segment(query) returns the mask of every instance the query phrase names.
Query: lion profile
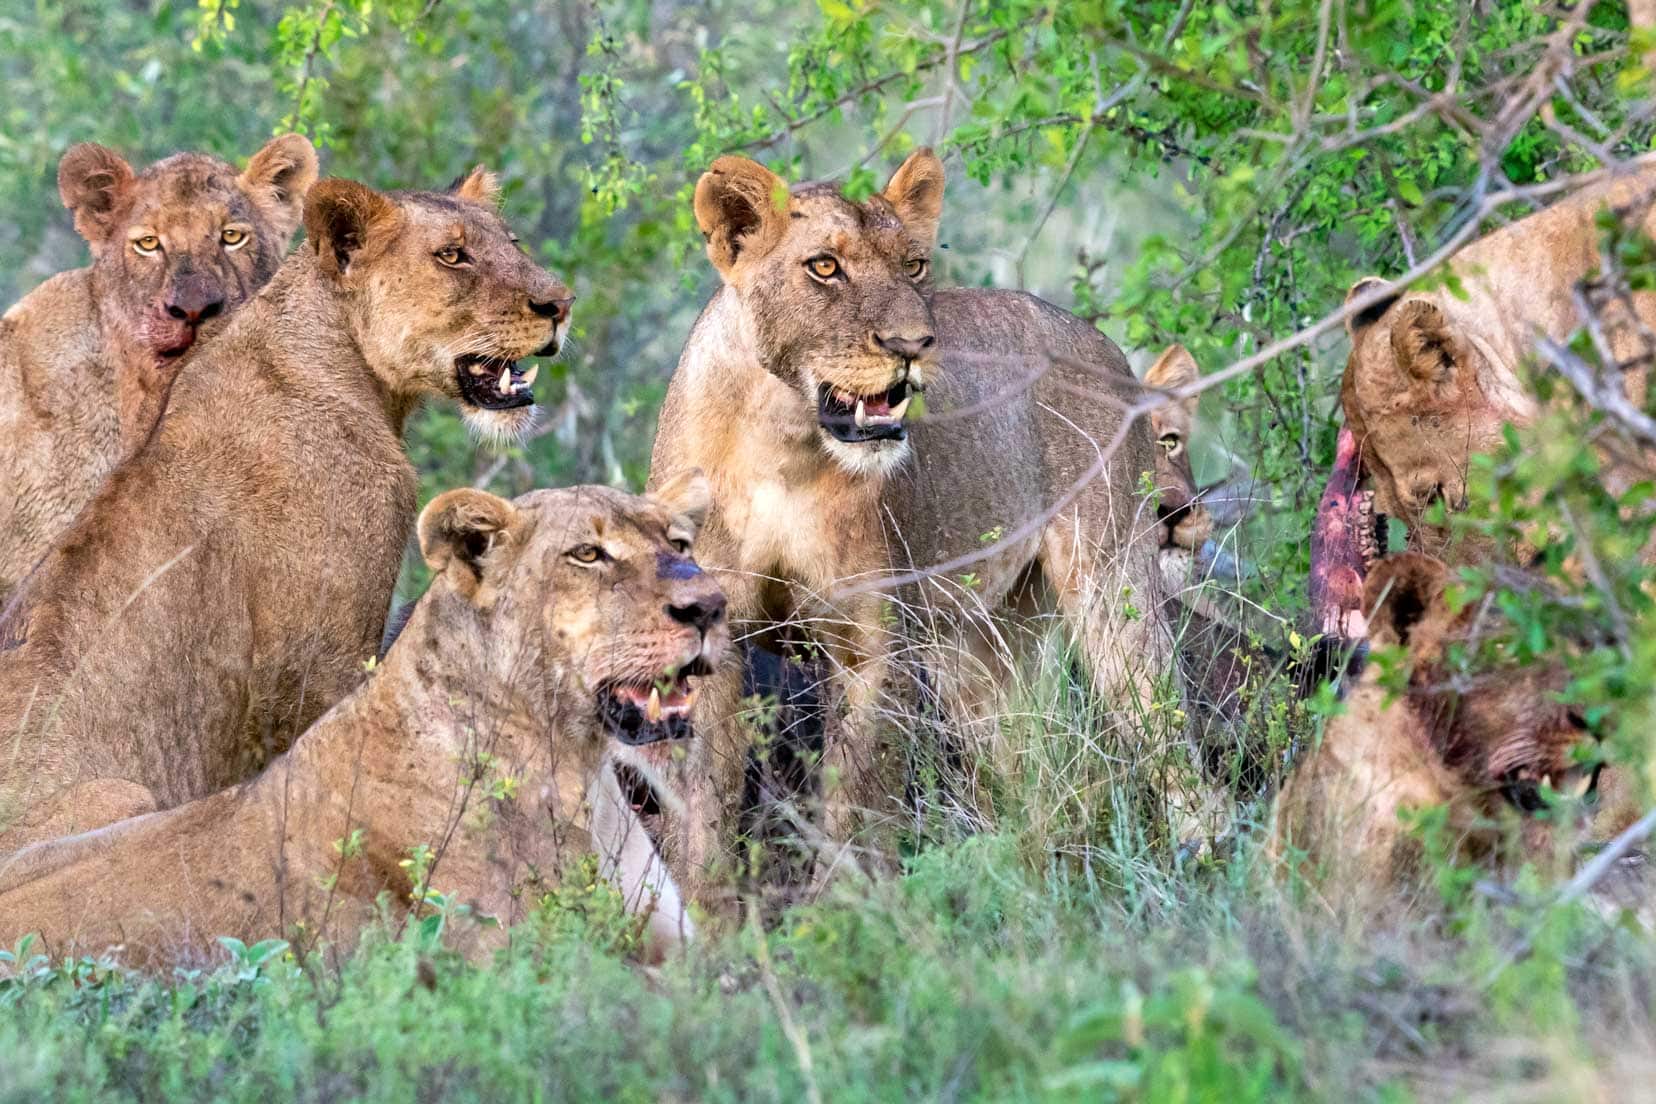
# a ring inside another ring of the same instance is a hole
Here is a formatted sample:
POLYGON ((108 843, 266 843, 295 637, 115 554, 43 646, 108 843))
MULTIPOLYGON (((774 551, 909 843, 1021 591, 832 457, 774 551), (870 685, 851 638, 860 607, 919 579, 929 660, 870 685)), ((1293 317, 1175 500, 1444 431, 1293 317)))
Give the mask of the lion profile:
POLYGON ((415 507, 416 474, 403 449, 402 428, 412 409, 427 396, 450 398, 482 433, 514 433, 533 417, 531 357, 554 354, 568 328, 568 288, 525 256, 495 206, 492 176, 479 169, 447 192, 379 193, 353 181, 325 180, 311 188, 305 207, 306 243, 178 377, 166 416, 144 447, 122 464, 14 594, 0 621, 0 850, 201 797, 246 778, 356 684, 377 647, 415 507))
POLYGON ((177 153, 138 172, 112 150, 92 143, 77 144, 63 156, 58 172, 59 195, 92 252, 91 266, 53 276, 0 317, 0 604, 90 498, 110 468, 148 439, 179 370, 275 272, 301 219, 305 196, 317 176, 317 153, 306 138, 290 133, 267 142, 240 172, 219 159, 196 153, 177 153))
MULTIPOLYGON (((430 890, 479 918, 516 921, 580 854, 595 851, 657 952, 680 945, 694 930, 638 813, 659 799, 650 782, 690 735, 687 716, 700 674, 721 659, 730 642, 719 589, 688 554, 707 506, 705 482, 693 474, 645 499, 594 486, 533 492, 510 502, 477 490, 451 491, 433 500, 418 520, 420 546, 435 580, 383 665, 255 779, 175 808, 118 822, 98 831, 37 844, 0 861, 0 940, 38 931, 54 954, 100 954, 114 946, 130 966, 200 961, 216 952, 215 937, 285 937, 349 948, 386 895, 420 909, 430 890), (424 882, 415 887, 401 864, 422 847, 431 858, 424 882)), ((500 930, 466 924, 453 931, 473 951, 500 943, 500 930)))

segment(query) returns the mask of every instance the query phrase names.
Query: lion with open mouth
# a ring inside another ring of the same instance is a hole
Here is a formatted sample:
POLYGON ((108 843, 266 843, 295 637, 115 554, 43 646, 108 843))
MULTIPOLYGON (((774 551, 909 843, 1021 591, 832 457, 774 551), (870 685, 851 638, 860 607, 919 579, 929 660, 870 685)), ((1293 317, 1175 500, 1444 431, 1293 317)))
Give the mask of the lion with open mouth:
MULTIPOLYGON (((382 666, 254 780, 170 810, 121 821, 93 832, 34 845, 0 861, 0 942, 38 931, 53 955, 117 953, 130 966, 201 962, 217 952, 215 937, 296 939, 303 951, 319 940, 347 950, 380 913, 382 896, 429 910, 434 892, 453 907, 509 924, 524 915, 577 856, 596 850, 602 874, 619 888, 654 953, 680 946, 694 930, 638 811, 672 803, 654 781, 691 735, 685 717, 698 679, 730 646, 721 592, 689 555, 707 504, 706 483, 693 474, 645 499, 594 486, 532 493, 510 502, 477 490, 450 491, 431 502, 418 521, 420 547, 435 580, 382 666), (432 858, 417 887, 401 864, 422 845, 432 858)), ((475 953, 502 942, 502 929, 458 922, 449 928, 456 945, 475 953)))

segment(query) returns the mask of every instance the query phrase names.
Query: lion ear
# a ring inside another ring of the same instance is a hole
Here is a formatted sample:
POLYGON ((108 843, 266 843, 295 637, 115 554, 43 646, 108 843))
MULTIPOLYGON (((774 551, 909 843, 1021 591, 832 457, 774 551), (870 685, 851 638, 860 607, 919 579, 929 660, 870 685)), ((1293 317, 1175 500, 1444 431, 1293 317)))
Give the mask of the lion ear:
POLYGON ((680 472, 666 483, 649 493, 648 497, 665 507, 676 517, 684 519, 694 530, 699 530, 705 521, 711 506, 711 491, 709 482, 700 468, 691 468, 680 472))
MULTIPOLYGON (((1200 378, 1200 371, 1193 357, 1182 344, 1174 344, 1166 349, 1157 359, 1146 373, 1143 382, 1148 386, 1164 390, 1176 390, 1193 384, 1200 378)), ((1176 405, 1183 409, 1188 418, 1195 418, 1200 397, 1194 394, 1176 399, 1176 405)))
POLYGON ((894 173, 882 194, 893 207, 906 228, 929 252, 935 244, 941 214, 945 183, 944 166, 928 146, 914 151, 894 173))
POLYGON ((485 604, 481 599, 486 575, 499 570, 497 547, 502 544, 502 535, 517 521, 518 511, 512 503, 487 492, 470 488, 447 491, 433 499, 421 513, 416 527, 422 555, 434 576, 446 578, 454 589, 463 597, 485 604))
MULTIPOLYGON (((1360 334, 1378 321, 1397 301, 1399 295, 1385 296, 1348 317, 1346 325, 1348 335, 1354 342, 1360 334)), ((1377 276, 1364 276, 1350 287, 1343 303, 1349 304, 1361 297, 1365 297, 1389 285, 1390 281, 1377 276)))
POLYGON ((352 265, 377 253, 387 244, 400 219, 400 211, 395 201, 355 181, 329 177, 310 188, 305 204, 304 223, 308 240, 317 252, 325 274, 337 278, 344 275, 352 265))
POLYGON ((307 194, 319 176, 318 154, 310 140, 296 132, 275 137, 253 155, 239 179, 242 187, 267 214, 280 239, 285 241, 301 223, 307 194))
POLYGON ((1396 364, 1406 377, 1435 389, 1454 383, 1458 375, 1470 369, 1469 348, 1452 323, 1438 306, 1426 300, 1414 299, 1402 303, 1392 311, 1390 341, 1396 364))
POLYGON ((707 243, 708 256, 721 275, 728 276, 740 258, 763 256, 775 242, 785 218, 788 189, 784 180, 756 162, 735 155, 718 158, 697 183, 692 207, 699 227, 707 243))
POLYGON ((100 252, 114 230, 119 216, 132 197, 136 176, 129 163, 112 151, 95 143, 81 143, 69 148, 59 163, 58 184, 61 202, 73 215, 76 229, 96 253, 100 252))
POLYGON ((1448 568, 1436 558, 1419 553, 1405 552, 1388 556, 1372 566, 1364 585, 1363 608, 1369 628, 1369 638, 1374 644, 1410 646, 1412 637, 1421 624, 1443 613, 1443 595, 1449 576, 1448 568))
POLYGON ((479 163, 464 177, 457 180, 449 189, 450 194, 460 199, 492 208, 497 206, 500 193, 500 186, 498 177, 479 163))

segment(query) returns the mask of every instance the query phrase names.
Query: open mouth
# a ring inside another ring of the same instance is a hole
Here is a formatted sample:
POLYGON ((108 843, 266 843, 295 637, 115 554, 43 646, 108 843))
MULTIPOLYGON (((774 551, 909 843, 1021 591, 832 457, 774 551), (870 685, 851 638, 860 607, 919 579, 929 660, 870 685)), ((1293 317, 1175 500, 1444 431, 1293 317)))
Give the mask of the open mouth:
POLYGON ((513 409, 533 404, 532 385, 538 373, 538 364, 524 369, 515 361, 502 358, 468 354, 455 359, 456 376, 463 401, 473 406, 489 410, 513 409))
POLYGON ((1356 492, 1354 507, 1357 517, 1356 534, 1357 548, 1365 570, 1372 568, 1388 545, 1388 516, 1376 510, 1374 491, 1365 487, 1356 492))
POLYGON ((601 723, 610 736, 628 746, 639 747, 672 740, 687 740, 693 733, 690 715, 698 690, 691 680, 712 670, 705 660, 699 657, 683 670, 649 683, 613 683, 601 688, 598 695, 598 706, 601 723))
POLYGON ((662 811, 662 805, 655 789, 640 771, 628 764, 614 761, 612 765, 623 797, 628 803, 634 813, 642 817, 658 817, 662 811))
POLYGON ((860 395, 823 384, 818 389, 819 425, 838 441, 853 443, 881 440, 905 440, 908 428, 904 420, 913 392, 920 390, 904 378, 885 391, 874 395, 860 395))

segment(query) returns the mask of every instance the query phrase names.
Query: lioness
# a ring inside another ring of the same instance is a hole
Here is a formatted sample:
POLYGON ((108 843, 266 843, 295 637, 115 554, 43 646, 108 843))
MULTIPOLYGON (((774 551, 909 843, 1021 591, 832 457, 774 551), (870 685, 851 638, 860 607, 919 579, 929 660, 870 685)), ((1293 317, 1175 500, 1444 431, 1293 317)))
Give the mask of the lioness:
POLYGON ((308 139, 291 133, 274 139, 254 155, 243 172, 201 153, 176 153, 139 173, 112 151, 89 142, 70 148, 59 165, 59 194, 93 253, 91 266, 54 276, 0 317, 0 604, 90 498, 108 471, 149 436, 181 364, 274 274, 300 221, 304 197, 317 176, 317 155, 308 139))
MULTIPOLYGON (((1541 334, 1562 341, 1588 321, 1577 305, 1577 285, 1601 267, 1597 217, 1607 206, 1637 215, 1646 232, 1656 231, 1656 217, 1649 204, 1656 187, 1656 164, 1615 178, 1492 233, 1459 251, 1448 264, 1455 279, 1436 289, 1406 291, 1354 316, 1349 323, 1351 349, 1341 391, 1346 423, 1361 451, 1361 466, 1378 512, 1399 517, 1410 527, 1411 547, 1452 557, 1457 564, 1486 557, 1488 549, 1447 550, 1448 531, 1425 523, 1426 508, 1440 499, 1452 510, 1464 503, 1470 455, 1491 452, 1500 442, 1503 424, 1529 425, 1539 410, 1520 373, 1541 334)), ((1616 299, 1599 305, 1598 321, 1611 354, 1628 368, 1626 382, 1634 402, 1643 402, 1650 350, 1641 329, 1656 325, 1656 292, 1633 293, 1634 318, 1616 299)), ((1353 286, 1349 298, 1368 292, 1383 282, 1371 276, 1353 286)))
MULTIPOLYGON (((504 923, 519 918, 573 857, 597 849, 604 874, 617 882, 658 948, 676 945, 691 933, 682 902, 633 808, 658 763, 689 734, 686 718, 695 676, 720 658, 730 642, 720 591, 688 555, 707 502, 706 481, 692 474, 645 500, 599 487, 534 492, 511 502, 469 488, 439 495, 419 517, 419 543, 435 579, 382 668, 301 736, 290 751, 253 780, 182 806, 26 848, 0 865, 0 942, 37 930, 52 954, 97 954, 118 946, 126 963, 147 966, 206 958, 222 934, 244 940, 295 935, 347 946, 378 913, 381 893, 402 901, 427 889, 504 923), (429 849, 429 870, 417 888, 400 864, 419 848, 429 849)), ((461 936, 474 950, 500 941, 486 926, 464 925, 461 936)))
POLYGON ((556 353, 570 312, 568 289, 525 257, 494 206, 492 178, 479 169, 449 192, 380 193, 348 180, 324 180, 312 188, 305 208, 306 244, 179 376, 166 414, 149 443, 117 470, 0 612, 0 850, 201 797, 247 777, 352 687, 377 646, 415 505, 416 474, 404 454, 401 434, 406 417, 426 395, 451 397, 483 433, 509 433, 529 423, 533 374, 517 358, 556 353))
MULTIPOLYGON (((1167 667, 1170 648, 1157 595, 1155 519, 1137 490, 1155 464, 1148 426, 1120 414, 1137 387, 1117 346, 1085 322, 1028 294, 978 289, 933 289, 930 259, 943 203, 944 167, 928 149, 907 158, 881 193, 856 203, 828 182, 794 187, 752 160, 722 156, 696 185, 694 212, 723 285, 697 320, 669 386, 652 455, 652 483, 694 466, 708 471, 716 503, 704 540, 703 561, 718 571, 735 619, 747 628, 805 633, 828 653, 836 668, 829 695, 847 717, 825 753, 829 777, 839 782, 828 816, 829 838, 845 839, 852 806, 878 806, 893 792, 888 749, 874 739, 873 712, 894 641, 881 592, 855 589, 902 567, 930 567, 969 553, 983 557, 911 590, 912 603, 927 606, 923 635, 939 644, 926 666, 977 719, 992 717, 999 687, 973 674, 961 651, 994 662, 988 643, 1013 613, 1059 610, 1103 694, 1121 707, 1148 702, 1150 681, 1167 667), (929 417, 910 417, 923 389, 929 417)), ((741 674, 732 664, 709 685, 687 798, 691 810, 686 864, 698 869, 713 856, 712 841, 735 825, 747 741, 734 721, 741 674)))
MULTIPOLYGON (((1496 615, 1481 602, 1454 611, 1444 598, 1450 571, 1440 560, 1408 551, 1380 559, 1366 577, 1363 606, 1371 644, 1407 648, 1407 685, 1399 698, 1382 683, 1378 665, 1370 665, 1347 697, 1344 712, 1328 721, 1319 746, 1290 775, 1277 800, 1269 849, 1279 859, 1290 859, 1318 881, 1329 895, 1364 910, 1384 902, 1421 870, 1421 846, 1399 815, 1406 809, 1447 805, 1449 841, 1466 858, 1495 862, 1516 827, 1527 857, 1540 857, 1552 828, 1523 816, 1543 808, 1542 782, 1561 792, 1584 792, 1599 776, 1589 753, 1594 741, 1582 717, 1558 699, 1567 677, 1561 665, 1547 664, 1467 675, 1451 666, 1451 651, 1468 648, 1496 615)), ((1630 806, 1618 804, 1594 816, 1592 832, 1607 837, 1626 825, 1630 806)))

